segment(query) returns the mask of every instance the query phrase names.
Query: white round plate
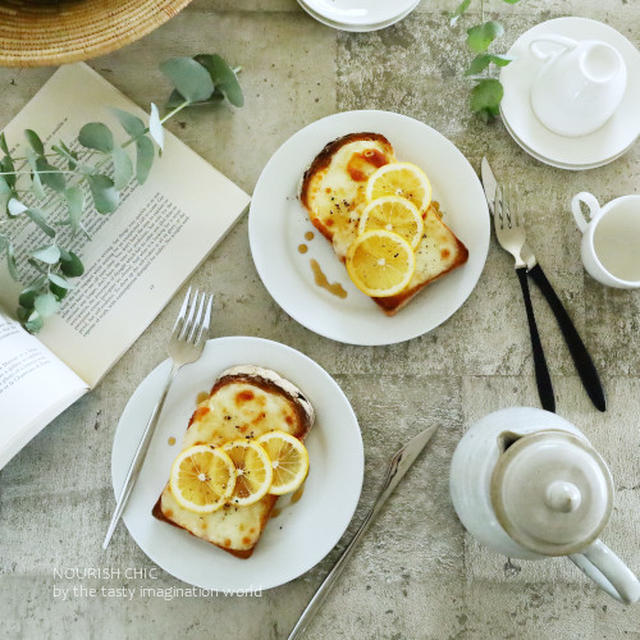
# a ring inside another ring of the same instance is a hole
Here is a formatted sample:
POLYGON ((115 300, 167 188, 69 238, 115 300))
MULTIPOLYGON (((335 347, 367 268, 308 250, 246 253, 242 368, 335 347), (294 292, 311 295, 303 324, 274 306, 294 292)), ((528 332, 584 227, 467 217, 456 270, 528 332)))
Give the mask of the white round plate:
POLYGON ((397 19, 407 10, 411 11, 416 4, 415 0, 395 0, 391 2, 387 0, 304 0, 304 4, 316 14, 334 23, 349 26, 369 26, 389 22, 397 19))
POLYGON ((379 23, 369 24, 354 23, 352 24, 333 21, 316 12, 303 0, 298 0, 298 4, 302 7, 305 12, 318 21, 326 26, 339 30, 350 32, 371 32, 387 28, 397 23, 409 15, 419 4, 421 0, 413 0, 412 4, 394 17, 379 23))
POLYGON ((583 171, 598 168, 609 164, 624 155, 633 145, 635 141, 630 144, 629 146, 613 157, 598 163, 585 165, 570 165, 552 161, 543 157, 525 145, 511 129, 507 121, 503 116, 502 121, 505 128, 519 147, 529 155, 540 162, 547 165, 557 168, 570 171, 583 171))
POLYGON ((628 150, 640 133, 640 52, 621 34, 606 24, 585 18, 565 17, 547 21, 537 25, 520 36, 507 53, 514 58, 513 62, 502 69, 500 78, 504 88, 504 95, 501 105, 502 116, 514 138, 522 142, 524 148, 537 154, 539 160, 553 166, 584 168, 593 168, 610 162, 628 150), (554 33, 578 40, 587 39, 602 40, 614 46, 621 54, 626 62, 628 77, 627 89, 620 107, 608 122, 592 134, 576 138, 564 137, 550 131, 536 118, 530 104, 530 85, 543 63, 532 56, 529 51, 529 43, 535 38, 554 33))
MULTIPOLYGON (((172 386, 141 472, 124 513, 124 521, 133 538, 150 559, 176 578, 204 589, 229 590, 268 589, 285 583, 307 572, 334 547, 350 522, 360 497, 364 466, 363 446, 357 419, 346 396, 327 372, 305 355, 280 343, 252 337, 226 337, 208 341, 201 359, 183 368, 172 386), (248 363, 274 369, 301 389, 316 409, 316 422, 305 442, 310 455, 310 470, 302 498, 295 504, 287 506, 289 498, 284 495, 277 504, 284 507, 281 514, 267 525, 253 555, 247 559, 240 559, 180 529, 153 517, 151 511, 167 482, 171 465, 176 456, 199 392, 209 390, 219 373, 230 366, 248 363), (177 444, 170 446, 169 437, 175 437, 177 444)), ((112 477, 115 494, 119 494, 129 465, 142 432, 168 374, 170 363, 166 360, 150 373, 132 395, 122 415, 115 436, 112 454, 112 477)))
POLYGON ((340 342, 359 345, 380 345, 397 343, 419 336, 438 326, 460 308, 475 287, 486 261, 490 231, 488 210, 483 190, 474 170, 459 150, 436 130, 417 120, 399 114, 381 111, 352 111, 332 115, 312 123, 295 134, 278 149, 266 165, 255 187, 249 218, 249 237, 253 259, 261 279, 272 296, 289 315, 312 331, 340 342), (440 203, 446 223, 470 250, 467 263, 429 285, 395 316, 387 317, 378 306, 352 284, 343 265, 335 255, 330 243, 312 226, 298 198, 302 175, 314 158, 328 142, 352 132, 377 132, 388 138, 400 160, 412 162, 423 168, 432 183, 434 199, 440 203), (340 299, 315 285, 309 258, 315 258, 331 282, 340 282, 347 292, 346 299, 340 299), (315 238, 308 244, 309 252, 302 256, 296 249, 304 241, 304 233, 311 230, 315 232, 315 238))

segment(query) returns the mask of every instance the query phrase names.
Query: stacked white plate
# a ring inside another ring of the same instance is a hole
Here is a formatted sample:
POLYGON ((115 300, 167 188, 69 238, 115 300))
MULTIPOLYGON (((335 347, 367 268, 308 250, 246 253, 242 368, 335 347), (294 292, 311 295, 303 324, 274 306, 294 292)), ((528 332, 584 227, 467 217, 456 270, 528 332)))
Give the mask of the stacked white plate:
POLYGON ((504 88, 504 95, 500 109, 504 125, 517 144, 531 156, 548 165, 574 171, 591 169, 605 165, 617 159, 629 150, 640 134, 640 53, 630 41, 610 26, 590 19, 574 17, 566 17, 551 20, 537 25, 520 36, 508 53, 515 59, 502 70, 500 78, 504 88), (588 135, 580 137, 565 137, 552 132, 543 125, 534 114, 530 101, 530 85, 543 64, 529 52, 529 42, 548 34, 557 34, 577 40, 591 39, 604 41, 616 48, 625 60, 627 71, 627 88, 621 104, 614 115, 599 129, 588 135))
POLYGON ((396 0, 392 2, 388 0, 298 0, 299 5, 311 16, 325 25, 339 30, 355 32, 365 32, 379 30, 390 26, 404 18, 416 8, 421 0, 396 0))

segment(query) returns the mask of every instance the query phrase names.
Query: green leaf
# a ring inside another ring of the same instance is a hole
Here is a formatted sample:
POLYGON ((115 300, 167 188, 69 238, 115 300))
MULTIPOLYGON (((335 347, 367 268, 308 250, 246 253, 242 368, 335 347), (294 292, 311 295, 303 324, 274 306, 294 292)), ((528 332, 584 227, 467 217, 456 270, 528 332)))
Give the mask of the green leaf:
POLYGON ((243 93, 235 73, 222 57, 216 54, 199 54, 194 57, 195 61, 202 65, 208 71, 215 88, 220 91, 226 96, 230 103, 237 107, 242 107, 244 103, 243 93))
POLYGON ((47 235, 52 238, 56 236, 56 231, 52 227, 48 225, 45 213, 40 209, 35 207, 31 207, 26 211, 26 215, 47 235))
POLYGON ((26 154, 27 160, 32 170, 32 176, 31 189, 36 198, 43 199, 46 194, 45 194, 40 176, 38 172, 37 163, 38 156, 36 154, 32 149, 27 149, 26 154))
POLYGON ((97 122, 85 124, 81 129, 78 136, 78 140, 82 146, 92 149, 107 153, 111 152, 113 148, 113 136, 109 128, 102 123, 97 122))
POLYGON ((502 0, 506 3, 512 5, 516 4, 521 0, 502 0))
POLYGON ((27 211, 28 207, 20 201, 15 198, 9 199, 7 207, 8 213, 11 217, 16 217, 27 211))
POLYGON ((62 300, 67 295, 68 291, 72 288, 72 284, 64 277, 55 273, 49 273, 48 276, 50 290, 55 296, 58 301, 62 300))
POLYGON ((50 246, 43 247, 32 252, 31 256, 35 259, 46 264, 52 265, 57 263, 60 259, 61 255, 59 248, 55 245, 48 245, 50 246))
POLYGON ((450 26, 454 26, 457 22, 460 17, 464 14, 470 5, 471 0, 463 0, 458 6, 454 12, 450 16, 450 26))
POLYGON ((495 38, 500 37, 504 32, 504 28, 500 23, 493 21, 488 21, 483 24, 474 26, 467 31, 467 45, 474 53, 482 53, 486 51, 495 38))
POLYGON ((19 297, 19 302, 20 306, 26 309, 32 309, 34 305, 35 298, 41 291, 41 287, 30 286, 22 290, 19 297))
POLYGON ((58 192, 64 191, 66 184, 65 177, 58 169, 58 168, 52 165, 43 157, 38 157, 36 160, 36 168, 38 172, 47 172, 45 173, 40 173, 41 183, 58 192))
POLYGON ((44 324, 43 318, 40 315, 35 309, 28 317, 27 321, 24 324, 25 329, 32 333, 38 333, 42 328, 44 324))
POLYGON ((64 195, 68 208, 68 217, 69 223, 74 233, 78 230, 80 221, 84 207, 84 195, 82 190, 79 187, 73 186, 65 190, 64 195))
POLYGON ((3 151, 5 155, 9 156, 10 154, 6 139, 4 132, 0 133, 0 150, 2 150, 3 151))
POLYGON ((40 156, 44 155, 44 146, 41 140, 36 132, 30 129, 26 129, 24 133, 27 140, 32 149, 40 156))
POLYGON ((141 119, 134 115, 118 108, 112 108, 111 111, 118 119, 121 125, 124 129, 131 137, 136 138, 145 133, 145 125, 141 119))
POLYGON ((60 143, 60 147, 64 152, 68 161, 68 168, 73 171, 78 165, 78 153, 71 150, 61 139, 60 143))
POLYGON ((472 61, 468 69, 465 73, 465 75, 475 75, 480 73, 492 63, 493 63, 500 67, 503 67, 509 64, 514 59, 508 56, 495 54, 478 54, 472 61))
POLYGON ((149 122, 149 134, 153 140, 157 143, 162 152, 164 141, 164 132, 157 107, 152 101, 149 122))
POLYGON ((34 308, 42 318, 45 318, 54 315, 58 310, 60 305, 59 302, 53 294, 49 292, 43 293, 37 296, 34 301, 34 308))
POLYGON ((15 168, 13 162, 10 156, 6 155, 0 162, 0 171, 3 173, 8 174, 3 176, 10 188, 14 188, 16 183, 16 175, 11 173, 15 171, 15 168))
POLYGON ((144 184, 149 174, 154 158, 154 149, 153 144, 150 138, 146 136, 142 136, 136 140, 136 149, 137 153, 136 162, 136 178, 139 184, 144 184))
POLYGON ((120 145, 115 145, 112 152, 112 159, 114 167, 114 185, 117 190, 121 190, 124 189, 131 179, 133 175, 133 164, 127 152, 120 145))
POLYGON ((164 74, 173 84, 180 94, 189 102, 195 102, 208 99, 214 91, 214 85, 208 71, 200 64, 191 58, 185 57, 176 57, 165 61, 160 65, 160 69, 164 74))
POLYGON ((15 281, 19 281, 19 276, 15 259, 15 251, 12 243, 10 241, 7 246, 6 254, 8 269, 11 276, 15 281))
POLYGON ((74 252, 63 250, 61 250, 60 268, 64 275, 70 277, 78 277, 84 274, 84 267, 79 257, 74 252))
POLYGON ((119 193, 115 188, 113 180, 106 175, 98 174, 87 175, 87 179, 96 209, 100 213, 105 214, 115 211, 119 203, 119 193))
POLYGON ((471 91, 471 98, 470 102, 471 110, 476 113, 485 121, 493 120, 499 113, 499 106, 504 93, 502 84, 496 79, 489 78, 481 80, 471 91))

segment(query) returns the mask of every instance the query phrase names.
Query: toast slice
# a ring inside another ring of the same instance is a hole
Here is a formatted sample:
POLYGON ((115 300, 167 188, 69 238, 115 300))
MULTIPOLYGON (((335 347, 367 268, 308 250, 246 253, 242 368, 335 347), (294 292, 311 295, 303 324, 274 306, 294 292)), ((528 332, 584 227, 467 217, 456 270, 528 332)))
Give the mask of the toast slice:
MULTIPOLYGON (((335 253, 341 261, 345 262, 347 250, 356 237, 360 216, 366 204, 365 188, 369 176, 382 165, 397 161, 391 143, 382 135, 367 132, 349 134, 331 142, 318 154, 304 174, 300 194, 301 202, 308 212, 312 224, 332 243, 335 253)), ((432 203, 423 214, 424 234, 415 252, 416 264, 414 275, 405 289, 397 295, 383 298, 372 298, 388 316, 392 316, 405 306, 428 284, 465 263, 468 258, 468 251, 466 247, 443 221, 436 203, 432 203)))
MULTIPOLYGON (((199 403, 192 416, 182 443, 182 450, 203 443, 219 446, 231 440, 243 437, 251 439, 276 429, 289 433, 303 440, 315 420, 313 407, 298 388, 272 370, 250 365, 242 365, 225 370, 215 382, 208 398, 199 403)), ((152 510, 154 517, 186 530, 193 535, 209 542, 240 558, 250 557, 263 532, 278 496, 268 494, 253 505, 239 507, 228 504, 210 514, 193 513, 184 508, 175 500, 168 483, 152 510)))

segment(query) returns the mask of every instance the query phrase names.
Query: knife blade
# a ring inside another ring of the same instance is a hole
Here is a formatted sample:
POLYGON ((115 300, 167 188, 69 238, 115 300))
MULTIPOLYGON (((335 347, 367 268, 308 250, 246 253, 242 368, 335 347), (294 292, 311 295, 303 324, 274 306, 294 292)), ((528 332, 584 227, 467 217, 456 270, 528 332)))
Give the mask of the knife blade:
POLYGON ((332 587, 346 565, 358 542, 364 534, 388 498, 438 429, 438 424, 426 429, 407 442, 390 460, 385 479, 375 502, 351 540, 307 605, 296 624, 288 636, 288 640, 297 640, 304 632, 314 616, 321 607, 332 587))

